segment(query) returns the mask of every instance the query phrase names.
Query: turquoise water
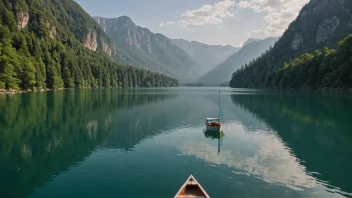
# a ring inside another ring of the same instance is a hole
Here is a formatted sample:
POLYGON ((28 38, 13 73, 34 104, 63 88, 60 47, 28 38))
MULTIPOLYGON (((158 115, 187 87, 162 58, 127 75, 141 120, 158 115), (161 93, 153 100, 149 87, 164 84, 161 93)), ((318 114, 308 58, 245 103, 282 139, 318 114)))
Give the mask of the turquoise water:
POLYGON ((138 89, 134 90, 108 89, 76 90, 16 95, 0 95, 0 197, 29 197, 33 198, 56 197, 173 197, 190 174, 194 175, 212 198, 255 197, 352 197, 352 121, 352 97, 348 95, 294 92, 271 92, 222 88, 221 101, 225 120, 223 137, 203 133, 205 117, 216 117, 218 113, 218 88, 176 88, 174 89, 138 89))

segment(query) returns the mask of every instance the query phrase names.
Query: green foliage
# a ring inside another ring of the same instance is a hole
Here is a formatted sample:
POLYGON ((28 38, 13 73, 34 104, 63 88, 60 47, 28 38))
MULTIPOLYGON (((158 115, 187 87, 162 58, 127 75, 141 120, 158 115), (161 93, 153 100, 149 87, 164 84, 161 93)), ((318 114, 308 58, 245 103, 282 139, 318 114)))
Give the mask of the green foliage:
POLYGON ((32 0, 28 1, 22 0, 13 1, 7 0, 0 0, 0 89, 29 90, 50 88, 49 89, 71 88, 78 87, 82 88, 89 87, 141 87, 145 86, 150 87, 178 86, 178 80, 166 76, 139 69, 129 66, 122 66, 117 64, 107 55, 98 48, 97 52, 91 51, 83 47, 82 43, 89 31, 96 31, 99 38, 103 37, 106 40, 109 40, 102 30, 91 17, 80 8, 78 4, 71 0, 32 0), (16 21, 16 12, 28 12, 30 17, 29 25, 23 30, 19 30, 16 21), (53 38, 52 29, 56 31, 53 38))
POLYGON ((259 65, 264 65, 265 60, 265 55, 257 59, 249 65, 240 69, 234 73, 229 86, 234 87, 270 88, 281 88, 279 89, 291 88, 295 89, 302 88, 312 88, 314 89, 326 87, 337 88, 352 88, 352 50, 352 34, 339 43, 337 50, 331 50, 326 47, 324 48, 323 52, 317 51, 311 54, 306 53, 292 60, 287 63, 283 63, 282 66, 277 69, 269 67, 264 67, 259 65))

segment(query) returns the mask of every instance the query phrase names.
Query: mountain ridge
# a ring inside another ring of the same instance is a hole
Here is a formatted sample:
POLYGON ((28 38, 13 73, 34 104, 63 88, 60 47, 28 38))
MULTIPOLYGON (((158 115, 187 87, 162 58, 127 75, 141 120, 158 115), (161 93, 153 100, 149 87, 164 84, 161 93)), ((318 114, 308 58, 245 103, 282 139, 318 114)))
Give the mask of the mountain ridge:
POLYGON ((229 82, 231 79, 233 73, 242 66, 249 63, 253 59, 258 57, 267 50, 269 50, 270 46, 273 46, 278 39, 277 37, 270 37, 265 39, 251 42, 244 46, 237 52, 231 56, 226 60, 204 75, 197 80, 197 81, 209 86, 218 86, 222 83, 229 82))
POLYGON ((230 46, 232 45, 212 45, 206 44, 196 41, 188 41, 184 39, 172 39, 172 43, 181 49, 182 49, 188 53, 194 61, 195 60, 202 68, 200 74, 201 75, 209 71, 225 60, 240 49, 241 48, 230 46))
POLYGON ((122 63, 135 65, 140 68, 148 69, 152 71, 174 76, 180 79, 188 79, 198 75, 198 73, 201 68, 185 51, 172 44, 170 39, 162 34, 158 33, 154 33, 147 28, 144 28, 137 25, 127 16, 124 16, 116 18, 112 18, 96 17, 94 18, 110 37, 115 46, 120 54, 117 55, 117 59, 122 63))

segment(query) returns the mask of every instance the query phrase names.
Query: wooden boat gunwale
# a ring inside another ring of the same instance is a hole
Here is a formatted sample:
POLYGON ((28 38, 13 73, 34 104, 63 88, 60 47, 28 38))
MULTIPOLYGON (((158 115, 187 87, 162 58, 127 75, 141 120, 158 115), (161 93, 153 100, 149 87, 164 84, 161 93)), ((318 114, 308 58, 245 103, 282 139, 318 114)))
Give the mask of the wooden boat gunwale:
MULTIPOLYGON (((210 198, 210 197, 200 184, 193 176, 194 175, 190 175, 190 176, 182 186, 177 193, 174 198, 179 198, 182 191, 188 184, 188 183, 192 178, 193 180, 194 185, 197 185, 200 189, 204 195, 204 196, 201 197, 206 198, 210 198)), ((188 196, 184 196, 185 198, 188 196)))

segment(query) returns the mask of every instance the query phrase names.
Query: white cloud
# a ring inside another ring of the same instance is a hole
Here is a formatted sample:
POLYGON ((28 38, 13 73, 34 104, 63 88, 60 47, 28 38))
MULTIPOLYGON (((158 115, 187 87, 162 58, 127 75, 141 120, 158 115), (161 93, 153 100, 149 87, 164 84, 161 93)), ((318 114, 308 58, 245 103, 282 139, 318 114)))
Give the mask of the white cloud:
POLYGON ((298 16, 299 12, 302 8, 310 0, 241 0, 237 3, 237 7, 242 8, 247 8, 252 10, 258 13, 266 13, 265 19, 268 23, 268 26, 262 29, 256 30, 246 34, 250 37, 260 37, 262 38, 270 36, 280 36, 287 28, 290 23, 298 16))
POLYGON ((230 9, 230 8, 235 6, 235 2, 230 0, 224 0, 212 5, 207 5, 209 4, 204 5, 198 9, 194 10, 187 10, 180 15, 180 19, 176 21, 171 21, 164 23, 162 23, 158 26, 162 27, 172 25, 177 25, 183 27, 181 28, 186 28, 189 26, 201 26, 207 24, 218 24, 222 23, 224 19, 234 16, 230 9))

